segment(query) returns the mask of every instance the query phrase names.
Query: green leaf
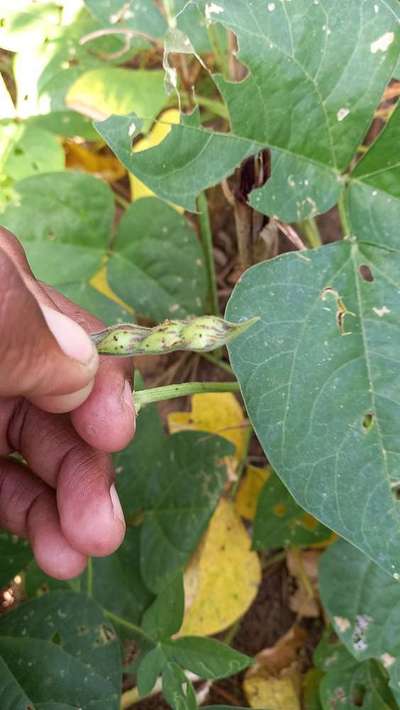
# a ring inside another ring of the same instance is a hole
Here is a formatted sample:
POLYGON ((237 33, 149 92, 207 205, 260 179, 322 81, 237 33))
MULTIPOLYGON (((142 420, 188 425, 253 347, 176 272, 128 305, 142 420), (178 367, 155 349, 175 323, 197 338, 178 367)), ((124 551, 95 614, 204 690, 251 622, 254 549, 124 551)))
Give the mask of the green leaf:
POLYGON ((225 440, 215 437, 205 437, 201 432, 183 432, 169 437, 165 442, 161 458, 157 460, 153 455, 149 456, 149 472, 146 490, 148 498, 145 510, 141 542, 141 566, 143 577, 147 586, 154 591, 159 591, 169 578, 185 566, 199 541, 215 508, 224 485, 226 473, 223 457, 228 455, 232 450, 231 445, 225 440))
POLYGON ((365 710, 394 710, 398 707, 387 685, 387 677, 378 664, 372 661, 368 661, 361 664, 355 664, 352 668, 329 672, 321 681, 320 692, 323 710, 330 710, 337 706, 344 710, 352 710, 357 707, 361 707, 365 710))
POLYGON ((336 672, 354 667, 355 659, 351 654, 347 648, 336 635, 330 624, 325 630, 320 641, 313 654, 313 661, 316 668, 322 672, 326 672, 333 670, 336 672))
POLYGON ((107 185, 93 176, 78 172, 70 171, 33 176, 20 181, 15 186, 15 204, 9 205, 1 216, 2 224, 19 236, 22 242, 35 275, 42 280, 56 287, 71 299, 92 310, 100 317, 111 318, 122 318, 127 312, 97 292, 88 283, 101 265, 106 252, 114 216, 114 204, 112 192, 107 185), (36 209, 32 220, 32 204, 36 209))
POLYGON ((290 545, 307 546, 328 539, 331 533, 328 529, 309 516, 300 508, 276 474, 272 474, 264 486, 259 496, 253 530, 253 548, 258 549, 268 549, 276 547, 285 547, 290 545))
POLYGON ((0 532, 0 587, 4 587, 11 579, 25 568, 32 559, 32 552, 28 543, 24 540, 19 539, 4 532, 0 532))
POLYGON ((167 701, 174 710, 197 710, 198 705, 192 684, 186 677, 184 673, 179 666, 173 663, 169 663, 164 669, 162 675, 163 693, 167 701))
POLYGON ((6 662, 0 656, 0 683, 1 693, 0 697, 2 700, 4 710, 25 710, 29 707, 30 699, 22 689, 18 681, 11 671, 7 666, 6 662))
POLYGON ((119 706, 121 675, 122 670, 119 646, 113 629, 105 620, 100 610, 94 602, 81 595, 70 592, 55 592, 24 604, 0 619, 0 651, 2 658, 0 673, 2 693, 2 707, 6 701, 10 708, 21 707, 12 704, 16 698, 20 704, 26 698, 38 708, 57 707, 57 703, 61 703, 61 707, 95 707, 101 710, 118 710, 119 706))
POLYGON ((384 663, 387 654, 397 657, 400 653, 400 584, 352 546, 340 540, 323 555, 320 566, 320 589, 322 602, 334 625, 336 631, 352 655, 359 660, 374 658, 381 659, 384 663))
POLYGON ((141 570, 145 584, 154 592, 158 592, 186 563, 195 549, 216 505, 225 483, 226 471, 223 458, 231 453, 233 447, 226 440, 212 436, 205 437, 201 432, 183 432, 167 437, 161 435, 161 423, 156 411, 146 408, 139 417, 137 433, 131 445, 123 453, 115 455, 115 464, 119 473, 117 481, 118 490, 128 521, 139 514, 144 516, 141 532, 141 570))
POLYGON ((182 624, 184 612, 184 596, 183 577, 180 571, 160 592, 155 600, 145 612, 142 619, 142 627, 146 634, 156 639, 168 638, 179 631, 182 624))
POLYGON ((0 126, 0 181, 9 178, 15 181, 39 173, 59 171, 63 170, 65 161, 62 147, 54 135, 40 128, 12 122, 2 122, 0 126))
POLYGON ((360 5, 359 0, 350 0, 344 7, 326 0, 311 4, 306 0, 290 4, 272 3, 269 9, 263 0, 255 0, 249 13, 247 0, 222 0, 218 5, 206 4, 206 16, 236 33, 240 50, 239 57, 248 70, 248 76, 240 82, 229 82, 216 75, 214 79, 228 106, 233 133, 223 135, 187 126, 175 126, 162 144, 142 154, 131 155, 128 131, 132 121, 113 118, 96 127, 124 164, 159 196, 194 211, 197 193, 227 176, 246 157, 266 147, 272 148, 272 175, 265 185, 251 192, 249 201, 257 210, 290 221, 300 220, 326 210, 334 204, 341 192, 341 176, 366 132, 376 106, 397 62, 400 42, 398 23, 400 12, 396 0, 386 0, 360 5), (348 26, 354 27, 355 36, 349 36, 348 26))
POLYGON ((103 608, 130 622, 137 624, 146 608, 153 601, 153 596, 145 586, 140 574, 140 536, 138 528, 128 528, 123 542, 116 552, 108 557, 92 559, 92 596, 103 608))
POLYGON ((173 209, 154 198, 146 198, 133 203, 125 212, 119 225, 112 255, 108 265, 108 274, 111 287, 126 302, 133 306, 135 310, 158 322, 167 318, 183 318, 189 315, 204 313, 204 303, 206 298, 207 284, 202 250, 194 232, 187 221, 173 209))
POLYGON ((36 116, 32 116, 24 121, 25 125, 38 127, 55 134, 66 137, 74 137, 78 136, 87 140, 97 141, 98 135, 93 127, 90 119, 73 111, 68 110, 64 110, 36 116))
POLYGON ((109 145, 120 161, 156 194, 164 200, 177 204, 191 211, 196 211, 196 198, 201 190, 216 184, 232 173, 240 162, 260 148, 255 142, 241 139, 229 134, 216 133, 190 125, 171 125, 171 131, 161 144, 148 150, 133 153, 131 149, 132 140, 140 131, 141 124, 135 113, 127 116, 113 116, 102 122, 95 122, 94 126, 109 145))
POLYGON ((391 76, 399 54, 400 38, 398 23, 400 8, 395 0, 367 3, 351 0, 344 5, 326 0, 311 4, 306 0, 289 3, 272 3, 268 9, 264 0, 253 1, 250 16, 246 0, 232 3, 228 0, 221 0, 217 10, 209 9, 210 17, 236 33, 240 50, 238 57, 250 72, 245 80, 235 84, 216 76, 216 83, 228 106, 234 134, 272 147, 272 175, 265 185, 251 194, 250 203, 258 210, 267 214, 276 214, 287 221, 295 221, 325 210, 336 201, 340 187, 339 174, 346 168, 369 126, 376 106, 391 76), (353 28, 354 33, 350 39, 348 26, 353 28))
POLYGON ((260 440, 275 470, 301 506, 362 550, 391 574, 400 572, 400 533, 398 503, 393 494, 389 478, 396 475, 396 454, 386 454, 385 450, 396 451, 398 447, 394 415, 397 406, 386 399, 395 399, 398 386, 395 332, 399 330, 393 318, 380 317, 385 306, 395 314, 398 307, 398 288, 385 280, 377 270, 374 283, 366 282, 359 268, 366 263, 389 273, 396 268, 392 252, 349 240, 306 253, 288 254, 250 269, 235 289, 227 310, 227 319, 234 321, 259 315, 262 320, 229 347, 233 367, 240 382, 248 410, 260 440))
POLYGON ((107 26, 130 29, 145 33, 156 38, 163 36, 167 28, 166 22, 154 0, 124 0, 85 0, 85 4, 96 18, 101 22, 102 26, 107 26))
MULTIPOLYGON (((348 214, 350 231, 360 240, 399 252, 397 234, 400 212, 400 171, 398 155, 398 150, 393 150, 393 146, 397 146, 400 139, 400 106, 394 112, 386 127, 370 149, 356 167, 351 176, 349 187, 346 193, 346 206, 348 214)), ((381 251, 369 248, 364 251, 366 257, 377 261, 376 268, 382 266, 381 251)), ((385 280, 390 279, 391 273, 389 268, 387 277, 383 273, 378 274, 385 280)), ((394 263, 390 259, 387 263, 394 263)))
POLYGON ((25 594, 28 599, 35 597, 39 597, 52 591, 69 590, 77 591, 74 585, 77 585, 77 579, 67 581, 65 580, 58 580, 47 575, 39 568, 35 560, 33 559, 24 571, 24 588, 25 594))
POLYGON ((251 663, 251 659, 245 655, 216 640, 207 638, 191 636, 183 637, 163 643, 163 647, 166 654, 170 661, 174 661, 202 678, 211 679, 221 678, 233 675, 248 667, 251 663))
POLYGON ((362 550, 392 575, 400 572, 400 538, 398 501, 391 489, 397 485, 399 456, 397 351, 400 340, 399 323, 396 314, 399 307, 398 269, 400 264, 397 235, 400 216, 400 190, 398 186, 398 155, 390 149, 400 140, 400 111, 396 110, 386 128, 350 176, 344 203, 345 228, 351 239, 307 254, 287 255, 249 271, 234 294, 226 317, 235 320, 262 313, 264 322, 231 347, 233 362, 260 438, 278 473, 301 505, 362 550))
POLYGON ((145 119, 144 126, 145 132, 149 129, 153 120, 161 110, 167 101, 167 97, 164 86, 163 72, 156 70, 134 70, 107 66, 90 70, 84 73, 70 86, 66 98, 67 106, 93 118, 101 120, 112 114, 126 114, 132 110, 145 119))
POLYGON ((161 646, 157 646, 144 655, 140 661, 137 671, 137 681, 139 692, 142 697, 150 693, 153 688, 165 665, 166 659, 163 650, 161 646))

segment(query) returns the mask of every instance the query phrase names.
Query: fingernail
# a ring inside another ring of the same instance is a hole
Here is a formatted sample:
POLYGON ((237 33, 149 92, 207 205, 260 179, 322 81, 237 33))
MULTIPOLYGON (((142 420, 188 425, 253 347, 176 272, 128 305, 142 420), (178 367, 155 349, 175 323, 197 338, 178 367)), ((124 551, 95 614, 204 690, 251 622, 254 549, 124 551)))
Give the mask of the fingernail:
POLYGON ((122 400, 125 405, 126 405, 132 412, 134 408, 133 405, 133 399, 131 386, 129 381, 126 380, 122 391, 122 400))
POLYGON ((112 503, 113 508, 114 518, 118 519, 125 527, 125 521, 123 512, 121 504, 114 484, 110 488, 110 495, 112 503))
POLYGON ((97 352, 94 345, 87 334, 80 325, 62 313, 46 306, 42 306, 42 311, 47 324, 50 330, 57 341, 60 347, 67 356, 76 360, 85 365, 87 365, 97 361, 97 352))

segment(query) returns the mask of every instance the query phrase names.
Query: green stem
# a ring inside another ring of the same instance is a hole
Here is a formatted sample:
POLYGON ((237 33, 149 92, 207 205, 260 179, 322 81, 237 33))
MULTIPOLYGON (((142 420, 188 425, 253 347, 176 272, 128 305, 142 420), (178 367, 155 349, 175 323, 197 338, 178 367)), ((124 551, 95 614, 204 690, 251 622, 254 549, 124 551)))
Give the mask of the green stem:
POLYGON ((134 637, 146 642, 148 644, 155 646, 155 641, 145 633, 140 627, 133 623, 128 621, 122 617, 119 616, 110 611, 105 609, 104 614, 116 625, 122 626, 130 631, 134 637))
POLYGON ((94 596, 93 595, 93 565, 92 560, 89 556, 88 560, 87 569, 87 583, 86 587, 87 595, 90 597, 94 596))
POLYGON ((216 276, 213 249, 213 242, 210 219, 207 198, 203 191, 198 198, 199 224, 201 237, 206 263, 209 286, 209 291, 213 314, 219 316, 220 314, 218 299, 216 276))
POLYGON ((342 227, 343 237, 345 238, 351 236, 351 229, 349 221, 346 207, 345 202, 345 195, 346 193, 344 189, 338 201, 338 209, 342 227))
POLYGON ((253 429, 249 421, 247 432, 246 431, 246 436, 245 447, 243 455, 239 463, 238 468, 236 474, 236 480, 233 485, 230 494, 232 500, 235 500, 236 495, 243 475, 245 471, 246 465, 248 461, 249 450, 253 432, 253 429))
POLYGON ((227 109, 223 103, 217 100, 211 98, 200 96, 196 94, 195 96, 195 100, 197 104, 206 108, 210 109, 213 114, 227 120, 229 119, 229 114, 227 109))
POLYGON ((187 383, 176 384, 136 391, 134 394, 134 401, 136 412, 139 412, 141 408, 151 403, 162 401, 195 394, 200 393, 237 392, 240 390, 238 382, 185 382, 187 383))
POLYGON ((201 357, 223 370, 229 374, 233 374, 233 371, 230 365, 223 360, 210 354, 211 353, 202 352, 204 353, 198 353, 202 356, 201 357))
POLYGON ((238 631, 240 627, 242 619, 242 617, 240 617, 228 630, 222 640, 226 645, 230 646, 233 642, 238 631))
POLYGON ((304 220, 300 225, 300 229, 306 238, 308 245, 312 248, 319 248, 322 244, 321 238, 317 224, 314 218, 304 220))
POLYGON ((286 558, 286 553, 287 555, 286 549, 282 551, 278 552, 267 559, 262 566, 263 570, 264 571, 269 568, 273 566, 275 564, 282 561, 286 558))

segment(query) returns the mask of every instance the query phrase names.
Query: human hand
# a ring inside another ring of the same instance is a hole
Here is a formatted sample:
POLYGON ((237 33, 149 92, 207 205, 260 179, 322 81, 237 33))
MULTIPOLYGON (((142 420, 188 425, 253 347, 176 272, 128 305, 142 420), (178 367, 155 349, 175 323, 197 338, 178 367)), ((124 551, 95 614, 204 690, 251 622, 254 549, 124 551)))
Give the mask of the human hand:
POLYGON ((12 533, 29 539, 38 565, 48 574, 59 579, 67 579, 79 575, 85 568, 87 556, 102 556, 110 554, 122 543, 125 530, 122 510, 113 484, 114 474, 108 453, 125 447, 133 436, 135 421, 131 390, 132 359, 100 358, 85 331, 101 330, 103 324, 54 290, 35 280, 19 242, 9 231, 0 228, 0 526, 12 533), (26 466, 8 455, 18 451, 26 462, 26 466))

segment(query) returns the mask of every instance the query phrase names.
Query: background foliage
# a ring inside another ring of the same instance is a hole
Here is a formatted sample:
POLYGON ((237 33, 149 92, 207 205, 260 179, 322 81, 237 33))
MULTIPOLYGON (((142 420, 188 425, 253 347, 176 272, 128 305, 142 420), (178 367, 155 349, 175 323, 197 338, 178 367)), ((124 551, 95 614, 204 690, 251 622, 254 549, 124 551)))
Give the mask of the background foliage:
MULTIPOLYGON (((0 222, 20 237, 36 275, 109 323, 131 319, 144 323, 219 311, 229 299, 225 314, 233 322, 259 315, 258 323, 229 347, 229 358, 245 405, 230 394, 194 396, 184 411, 146 408, 140 415, 134 443, 115 457, 119 492, 129 526, 125 541, 112 557, 91 560, 86 574, 67 584, 48 579, 37 567, 26 542, 0 534, 0 568, 5 613, 0 616, 0 707, 47 709, 161 707, 160 680, 166 704, 176 710, 246 705, 267 710, 331 710, 336 707, 378 710, 400 707, 400 599, 399 434, 400 381, 398 376, 399 316, 400 118, 399 107, 400 6, 397 0, 234 0, 128 0, 2 0, 0 6, 0 222), (241 642, 241 629, 264 608, 264 624, 273 626, 273 597, 264 597, 278 573, 281 586, 290 581, 280 622, 266 643, 241 642)), ((147 384, 233 375, 223 352, 207 360, 187 354, 151 365, 139 361, 147 384)))

